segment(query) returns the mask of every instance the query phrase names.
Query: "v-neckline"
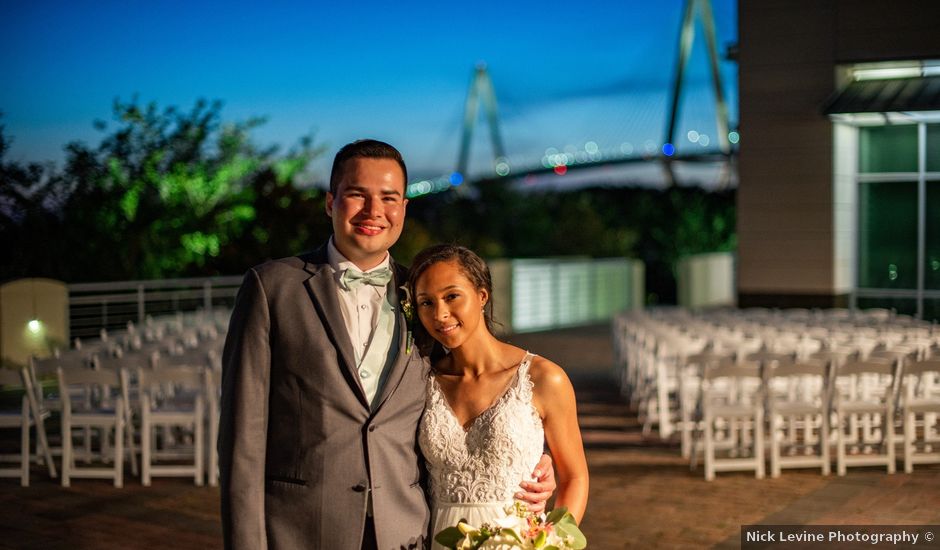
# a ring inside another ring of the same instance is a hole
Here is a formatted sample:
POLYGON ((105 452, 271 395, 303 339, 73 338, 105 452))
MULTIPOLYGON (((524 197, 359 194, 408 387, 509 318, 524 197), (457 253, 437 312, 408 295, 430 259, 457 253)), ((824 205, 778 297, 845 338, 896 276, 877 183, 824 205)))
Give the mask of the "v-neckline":
POLYGON ((453 409, 436 376, 432 374, 432 379, 448 414, 457 426, 466 434, 470 432, 479 420, 489 412, 494 409, 517 384, 520 371, 524 364, 530 361, 532 356, 527 350, 522 360, 514 366, 515 370, 507 384, 486 408, 469 420, 466 425, 462 424, 459 418, 453 409))

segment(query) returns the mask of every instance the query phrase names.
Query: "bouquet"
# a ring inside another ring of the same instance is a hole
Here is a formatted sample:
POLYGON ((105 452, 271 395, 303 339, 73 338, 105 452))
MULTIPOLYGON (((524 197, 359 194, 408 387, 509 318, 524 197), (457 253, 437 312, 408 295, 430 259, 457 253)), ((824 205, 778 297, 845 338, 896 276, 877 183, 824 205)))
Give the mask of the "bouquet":
POLYGON ((523 503, 515 503, 505 509, 506 516, 491 523, 485 523, 477 528, 461 520, 457 526, 445 528, 435 536, 435 541, 452 550, 580 550, 586 548, 586 539, 578 527, 573 517, 564 507, 556 509, 547 514, 536 514, 528 511, 523 503))

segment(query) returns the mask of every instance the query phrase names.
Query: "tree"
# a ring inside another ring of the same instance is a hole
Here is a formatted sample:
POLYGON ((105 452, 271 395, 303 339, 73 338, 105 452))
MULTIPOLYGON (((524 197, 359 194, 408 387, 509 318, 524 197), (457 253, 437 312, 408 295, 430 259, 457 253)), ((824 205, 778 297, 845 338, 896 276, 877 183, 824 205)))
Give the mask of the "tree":
POLYGON ((46 175, 4 164, 4 200, 28 205, 37 216, 12 219, 10 235, 41 234, 50 246, 23 249, 24 261, 5 276, 49 276, 69 281, 161 278, 238 272, 266 258, 279 255, 306 237, 323 239, 324 225, 310 222, 310 216, 323 212, 321 192, 313 188, 303 189, 297 186, 312 160, 324 150, 307 137, 284 156, 274 148, 260 149, 251 142, 250 133, 263 122, 262 118, 232 124, 221 121, 221 102, 198 101, 189 112, 116 100, 113 107, 114 128, 100 121, 95 126, 108 133, 95 148, 76 142, 68 144, 66 165, 61 174, 46 175), (20 186, 33 194, 7 192, 6 180, 24 179, 20 186))

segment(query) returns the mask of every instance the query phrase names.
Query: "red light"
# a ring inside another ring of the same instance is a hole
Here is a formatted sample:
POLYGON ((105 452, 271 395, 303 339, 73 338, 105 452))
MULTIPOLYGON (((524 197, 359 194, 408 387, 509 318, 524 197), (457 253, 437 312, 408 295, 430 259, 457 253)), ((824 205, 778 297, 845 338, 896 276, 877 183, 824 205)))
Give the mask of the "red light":
POLYGON ((558 165, 554 167, 554 172, 558 175, 565 175, 567 171, 567 166, 565 165, 558 165))

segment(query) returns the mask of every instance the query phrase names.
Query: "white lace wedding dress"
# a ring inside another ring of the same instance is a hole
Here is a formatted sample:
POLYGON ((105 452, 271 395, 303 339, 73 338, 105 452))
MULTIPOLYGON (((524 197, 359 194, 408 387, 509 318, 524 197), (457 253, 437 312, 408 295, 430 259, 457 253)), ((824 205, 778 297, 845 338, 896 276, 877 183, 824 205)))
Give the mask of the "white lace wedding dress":
MULTIPOLYGON (((434 376, 429 378, 425 411, 419 429, 419 441, 430 476, 432 523, 431 537, 462 519, 475 526, 505 516, 504 507, 512 503, 514 494, 520 490, 519 483, 530 478, 543 452, 544 434, 540 417, 532 402, 533 385, 528 372, 533 355, 527 352, 503 394, 487 409, 474 419, 466 429, 459 423, 434 376)), ((444 548, 434 541, 432 549, 444 548)))

